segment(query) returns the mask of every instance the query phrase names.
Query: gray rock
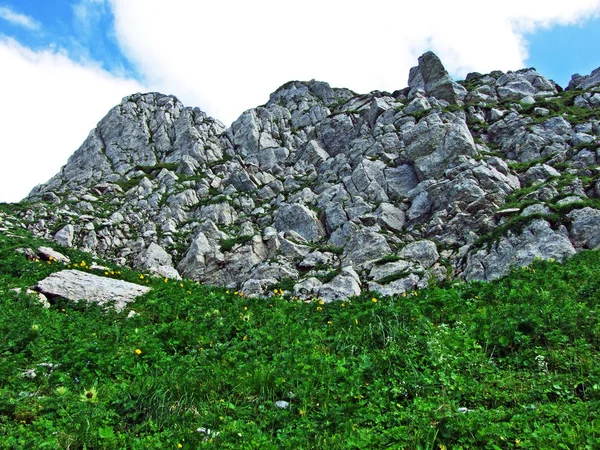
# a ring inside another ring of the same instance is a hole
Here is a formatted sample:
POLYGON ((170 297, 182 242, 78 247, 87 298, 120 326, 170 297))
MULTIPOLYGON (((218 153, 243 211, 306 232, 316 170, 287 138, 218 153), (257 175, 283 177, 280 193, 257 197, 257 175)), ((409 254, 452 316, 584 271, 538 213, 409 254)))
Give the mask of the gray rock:
POLYGON ((48 247, 40 246, 42 247, 38 247, 37 252, 41 259, 46 260, 53 260, 62 263, 67 264, 71 261, 68 257, 48 247))
POLYGON ((475 156, 477 152, 472 136, 465 122, 460 120, 450 123, 442 123, 438 115, 432 114, 422 120, 405 134, 406 152, 413 162, 420 179, 437 179, 441 177, 449 164, 461 155, 475 156))
POLYGON ((342 300, 353 296, 357 296, 361 294, 360 279, 358 275, 351 266, 343 267, 341 273, 328 283, 324 284, 320 286, 318 295, 322 298, 324 302, 330 302, 336 300, 342 300))
POLYGON ((330 203, 325 210, 325 219, 327 231, 330 233, 348 221, 348 218, 345 211, 340 203, 330 203))
POLYGON ((393 231, 399 232, 403 230, 405 226, 406 222, 405 214, 403 211, 389 203, 382 203, 379 207, 375 212, 375 215, 381 225, 393 231))
POLYGON ((505 275, 514 267, 526 266, 532 263, 536 258, 562 260, 566 257, 574 255, 576 251, 572 244, 564 234, 554 231, 546 221, 539 219, 535 219, 525 227, 520 234, 509 233, 503 237, 489 249, 482 249, 469 254, 464 272, 465 280, 491 280, 499 278, 505 275))
POLYGON ((365 229, 361 229, 353 234, 344 249, 343 260, 345 264, 350 265, 354 264, 359 265, 369 261, 377 260, 383 256, 391 253, 391 249, 385 238, 381 234, 365 229))
POLYGON ((386 284, 380 284, 376 282, 368 282, 368 288, 370 291, 377 292, 385 296, 390 296, 402 294, 406 292, 414 291, 422 287, 426 287, 427 284, 421 282, 421 278, 416 274, 409 274, 409 275, 386 284))
POLYGON ((199 280, 206 273, 208 265, 214 261, 224 261, 224 256, 219 250, 219 246, 215 243, 211 243, 204 233, 200 232, 194 239, 184 259, 178 264, 177 268, 180 274, 189 278, 199 280))
POLYGON ((319 289, 323 284, 318 278, 311 277, 295 284, 293 289, 294 295, 299 297, 305 299, 318 296, 319 289))
POLYGON ((431 109, 431 106, 427 99, 423 97, 415 97, 405 108, 403 113, 411 115, 422 113, 431 109))
POLYGON ((571 211, 567 216, 571 220, 570 231, 570 237, 573 245, 577 248, 597 249, 600 245, 600 211, 589 207, 584 208, 571 211))
POLYGON ((591 74, 589 75, 582 76, 578 74, 574 74, 571 79, 567 88, 567 90, 586 90, 590 89, 594 87, 600 86, 600 67, 591 72, 591 74))
POLYGON ((75 231, 73 225, 69 224, 65 226, 54 235, 54 240, 61 245, 65 247, 73 247, 74 231, 75 231))
POLYGON ((172 259, 171 257, 162 247, 155 243, 151 243, 144 251, 139 254, 135 262, 135 266, 142 270, 146 270, 157 275, 168 278, 177 279, 181 279, 181 276, 173 266, 172 259))
POLYGON ((373 265, 369 273, 369 277, 376 282, 391 275, 407 272, 415 268, 412 264, 403 260, 394 261, 382 264, 377 264, 373 265))
POLYGON ((397 167, 385 168, 383 172, 385 179, 386 192, 390 199, 401 200, 407 197, 409 192, 417 186, 418 182, 418 177, 414 170, 410 165, 405 164, 397 167))
POLYGON ((115 279, 107 278, 76 270, 64 270, 55 273, 37 283, 36 289, 50 298, 59 296, 75 302, 84 301, 98 304, 102 306, 110 304, 119 312, 138 297, 150 291, 148 287, 115 279))
POLYGON ((438 261, 439 257, 437 247, 434 242, 427 240, 423 240, 409 243, 400 251, 399 256, 406 260, 415 261, 427 268, 431 267, 438 261))
POLYGON ((533 215, 546 215, 551 213, 551 211, 549 207, 544 204, 539 203, 537 204, 530 205, 523 209, 523 210, 520 215, 524 217, 530 216, 533 215))
POLYGON ((557 177, 561 175, 557 170, 550 166, 545 164, 538 164, 528 169, 524 174, 520 174, 519 178, 521 182, 524 186, 527 186, 543 182, 552 177, 557 177))
POLYGON ((408 81, 409 89, 409 97, 421 89, 428 96, 434 97, 441 100, 444 100, 451 104, 455 104, 465 98, 467 92, 466 89, 454 82, 450 77, 438 57, 432 52, 427 52, 418 58, 418 66, 411 68, 408 81))
POLYGON ((315 213, 303 205, 295 204, 283 204, 279 209, 275 215, 275 219, 272 225, 279 231, 295 231, 305 239, 310 242, 318 240, 324 236, 325 232, 323 226, 317 217, 315 213))

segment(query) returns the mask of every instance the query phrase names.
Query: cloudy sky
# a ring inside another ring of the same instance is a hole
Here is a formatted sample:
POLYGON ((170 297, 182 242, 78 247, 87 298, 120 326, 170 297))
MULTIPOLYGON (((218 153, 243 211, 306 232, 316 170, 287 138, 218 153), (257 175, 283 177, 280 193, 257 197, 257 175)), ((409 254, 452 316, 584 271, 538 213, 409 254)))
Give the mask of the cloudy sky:
POLYGON ((0 0, 0 84, 2 91, 0 110, 0 202, 20 201, 36 185, 46 181, 58 171, 103 116, 127 94, 152 90, 175 95, 187 105, 197 106, 228 125, 247 109, 267 102, 270 93, 288 80, 321 80, 359 92, 406 88, 409 69, 427 49, 436 52, 454 78, 463 79, 468 72, 508 71, 532 66, 565 87, 573 73, 587 74, 600 65, 600 0, 505 0, 501 3, 470 0, 411 2, 396 0, 305 0, 301 2, 269 0, 0 0))

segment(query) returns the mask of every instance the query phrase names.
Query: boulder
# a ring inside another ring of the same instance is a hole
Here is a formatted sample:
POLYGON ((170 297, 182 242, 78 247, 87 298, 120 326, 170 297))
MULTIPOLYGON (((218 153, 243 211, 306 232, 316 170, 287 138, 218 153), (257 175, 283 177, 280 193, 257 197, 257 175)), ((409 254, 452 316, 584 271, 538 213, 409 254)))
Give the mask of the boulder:
POLYGON ((344 249, 343 260, 348 265, 354 264, 359 265, 371 261, 377 260, 383 256, 391 253, 391 249, 385 237, 378 233, 367 229, 360 229, 351 236, 344 249))
POLYGON ((76 270, 64 270, 51 275, 37 283, 36 290, 50 298, 58 296, 75 302, 82 301, 95 303, 101 306, 112 305, 119 313, 138 297, 150 291, 149 287, 110 278, 103 277, 76 270))
POLYGON ((586 90, 590 89, 594 87, 600 86, 600 67, 592 71, 590 75, 586 75, 582 76, 578 74, 574 74, 571 79, 568 85, 567 90, 586 90))
POLYGON ((571 221, 570 230, 570 237, 573 245, 577 248, 597 249, 600 245, 600 211, 587 206, 586 208, 573 210, 567 216, 571 221))
POLYGON ((353 296, 357 296, 361 294, 360 279, 358 275, 350 265, 341 269, 341 273, 336 276, 328 283, 321 285, 318 292, 319 297, 323 299, 324 302, 330 302, 336 300, 342 300, 353 296))
POLYGON ((423 91, 425 95, 446 101, 451 104, 456 104, 463 100, 467 93, 466 89, 453 81, 439 59, 433 52, 429 51, 422 55, 418 60, 418 66, 414 67, 410 70, 408 83, 409 89, 409 99, 419 91, 423 91))
MULTIPOLYGON (((172 266, 172 258, 161 246, 155 243, 151 243, 144 251, 139 254, 135 262, 135 266, 140 269, 161 274, 162 270, 161 268, 169 267, 176 273, 172 266)), ((179 277, 178 272, 175 278, 179 277)))
POLYGON ((38 256, 43 260, 52 260, 66 264, 70 263, 70 259, 66 256, 48 247, 40 246, 37 250, 38 256))
POLYGON ((566 257, 574 255, 576 251, 573 245, 566 236, 566 232, 554 231, 546 220, 534 219, 519 233, 510 232, 490 247, 474 251, 468 255, 464 274, 465 280, 483 280, 490 281, 504 276, 514 267, 526 266, 532 263, 536 258, 545 259, 553 259, 561 261, 566 257))
POLYGON ((399 256, 403 259, 417 262, 424 267, 428 268, 434 265, 438 261, 439 257, 436 244, 434 242, 427 240, 422 240, 407 244, 400 252, 399 256))
POLYGON ((75 231, 73 225, 69 224, 65 226, 54 235, 54 240, 59 244, 65 247, 73 247, 74 231, 75 231))
POLYGON ((412 162, 420 179, 437 179, 441 177, 450 163, 457 159, 461 155, 473 156, 477 155, 477 150, 472 136, 466 123, 460 119, 449 123, 443 123, 437 114, 432 114, 421 120, 405 134, 406 152, 412 162))
POLYGON ((297 204, 285 204, 280 207, 275 215, 275 219, 273 225, 278 231, 294 231, 307 240, 305 241, 312 242, 318 240, 326 234, 323 226, 313 211, 303 205, 297 204))

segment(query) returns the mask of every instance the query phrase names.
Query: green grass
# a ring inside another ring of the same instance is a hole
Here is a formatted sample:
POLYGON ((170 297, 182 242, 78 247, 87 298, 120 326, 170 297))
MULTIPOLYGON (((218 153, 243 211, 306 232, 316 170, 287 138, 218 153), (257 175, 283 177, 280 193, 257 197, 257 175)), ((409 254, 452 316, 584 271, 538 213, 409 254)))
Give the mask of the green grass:
POLYGON ((236 245, 242 245, 246 243, 251 241, 253 237, 252 235, 241 235, 233 238, 224 239, 220 240, 220 251, 225 252, 231 251, 236 245))
MULTIPOLYGON (((64 266, 25 260, 14 248, 42 244, 21 230, 0 234, 0 448, 5 449, 178 449, 218 448, 223 449, 409 449, 600 448, 600 317, 600 253, 584 251, 565 263, 537 262, 528 268, 515 270, 507 278, 491 283, 459 283, 386 298, 370 293, 347 301, 330 303, 293 301, 279 296, 251 299, 236 293, 191 282, 150 278, 112 265, 108 276, 146 284, 154 288, 130 307, 139 314, 132 318, 92 306, 58 300, 48 309, 42 309, 34 297, 10 291, 15 287, 27 287, 64 266), (274 402, 288 400, 289 408, 280 410, 274 402), (200 428, 211 429, 210 435, 196 431, 200 428), (22 375, 32 369, 36 378, 22 375)), ((88 254, 61 248, 76 261, 92 262, 88 254)))

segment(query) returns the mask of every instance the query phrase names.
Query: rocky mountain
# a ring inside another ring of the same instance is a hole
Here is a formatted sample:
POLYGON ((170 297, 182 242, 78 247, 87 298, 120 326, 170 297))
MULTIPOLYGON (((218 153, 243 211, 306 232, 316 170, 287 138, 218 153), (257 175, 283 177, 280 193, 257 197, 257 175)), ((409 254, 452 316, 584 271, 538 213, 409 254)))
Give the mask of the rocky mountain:
POLYGON ((55 177, 31 191, 18 218, 34 233, 144 271, 171 278, 183 277, 240 290, 249 295, 261 295, 279 287, 299 297, 342 298, 368 290, 394 295, 444 279, 491 280, 506 274, 512 266, 527 265, 537 258, 563 258, 600 245, 600 117, 600 68, 588 76, 575 75, 565 90, 532 68, 512 72, 472 73, 459 83, 452 80, 436 55, 428 51, 409 73, 408 87, 391 93, 376 91, 362 95, 321 82, 289 82, 277 89, 265 105, 246 111, 228 128, 197 108, 185 107, 176 97, 153 93, 130 95, 108 113, 55 177))

